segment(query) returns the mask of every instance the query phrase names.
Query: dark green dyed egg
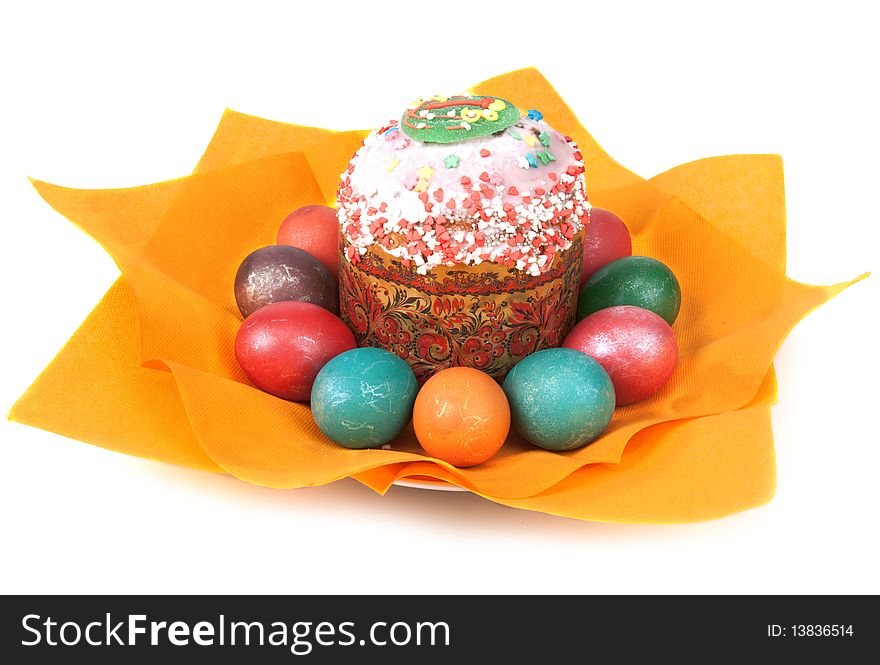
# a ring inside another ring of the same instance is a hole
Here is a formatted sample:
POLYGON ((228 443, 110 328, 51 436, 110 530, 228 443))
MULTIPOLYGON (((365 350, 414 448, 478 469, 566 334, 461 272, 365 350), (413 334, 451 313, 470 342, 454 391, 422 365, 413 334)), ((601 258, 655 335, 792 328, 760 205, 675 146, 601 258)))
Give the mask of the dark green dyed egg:
POLYGON ((676 277, 666 265, 650 257, 638 256, 622 258, 607 264, 598 270, 589 278, 580 291, 577 316, 578 320, 605 308, 626 305, 641 307, 656 313, 672 326, 678 315, 681 303, 681 289, 676 277))

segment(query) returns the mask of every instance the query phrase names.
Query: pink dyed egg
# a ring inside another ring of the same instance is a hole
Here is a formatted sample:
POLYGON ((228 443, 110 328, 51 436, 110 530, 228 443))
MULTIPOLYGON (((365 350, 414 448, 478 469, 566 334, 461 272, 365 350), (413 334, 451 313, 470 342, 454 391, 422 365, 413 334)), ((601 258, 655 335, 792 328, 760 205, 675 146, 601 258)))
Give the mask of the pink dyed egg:
POLYGON ((339 227, 335 209, 322 205, 308 205, 297 209, 290 213, 281 224, 277 236, 277 243, 281 245, 290 245, 307 251, 319 260, 335 278, 338 273, 338 259, 339 227))
POLYGON ((619 217, 610 211, 593 207, 589 213, 589 223, 585 225, 584 238, 584 250, 581 270, 580 287, 597 270, 607 264, 618 259, 632 255, 632 243, 628 228, 619 217))
POLYGON ((674 332, 665 320, 651 311, 636 306, 615 306, 598 311, 581 320, 570 332, 561 346, 581 351, 597 360, 608 373, 614 386, 617 404, 624 405, 645 399, 656 392, 669 380, 677 364, 678 348, 674 332))

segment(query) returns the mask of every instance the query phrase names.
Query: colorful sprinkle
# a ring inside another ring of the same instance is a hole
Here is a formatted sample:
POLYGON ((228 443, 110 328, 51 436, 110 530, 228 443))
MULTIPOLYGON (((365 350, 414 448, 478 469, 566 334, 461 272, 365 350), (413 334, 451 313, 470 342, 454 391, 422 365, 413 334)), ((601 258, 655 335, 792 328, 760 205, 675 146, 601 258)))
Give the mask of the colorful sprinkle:
POLYGON ((536 157, 533 153, 526 153, 525 157, 530 167, 534 168, 538 168, 538 161, 536 157))
POLYGON ((510 137, 516 140, 522 140, 522 138, 520 134, 517 130, 513 129, 512 129, 507 132, 507 133, 510 137))
POLYGON ((542 131, 538 136, 538 138, 544 147, 549 147, 550 143, 550 136, 546 131, 542 131))
POLYGON ((534 109, 530 109, 527 114, 529 119, 533 121, 539 121, 543 119, 543 114, 539 111, 534 109))
POLYGON ((460 163, 460 158, 454 154, 449 154, 444 160, 444 164, 447 169, 452 169, 457 167, 460 163))
POLYGON ((481 157, 485 158, 490 156, 490 151, 484 148, 480 150, 480 153, 481 157))
POLYGON ((430 179, 433 175, 435 171, 434 169, 428 166, 424 166, 418 169, 418 174, 419 178, 424 179, 430 179))
POLYGON ((465 121, 469 123, 475 123, 481 119, 482 115, 481 111, 477 109, 473 108, 464 108, 460 113, 460 117, 465 121))
POLYGON ((532 134, 527 134, 523 139, 526 144, 530 147, 534 147, 537 143, 537 138, 532 134))
POLYGON ((392 159, 388 164, 386 168, 386 172, 391 172, 400 164, 400 160, 398 159, 392 159))

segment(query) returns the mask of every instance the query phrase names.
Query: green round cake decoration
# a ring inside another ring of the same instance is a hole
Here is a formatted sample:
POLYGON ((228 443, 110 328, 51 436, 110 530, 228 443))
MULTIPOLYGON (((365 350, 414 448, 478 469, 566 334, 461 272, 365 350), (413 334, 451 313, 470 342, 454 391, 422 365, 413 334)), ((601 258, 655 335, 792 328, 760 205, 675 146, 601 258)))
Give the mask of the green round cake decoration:
POLYGON ((456 96, 450 97, 436 96, 429 99, 419 99, 410 106, 401 118, 400 126, 406 135, 419 142, 449 144, 468 140, 504 131, 519 120, 520 112, 513 104, 500 98, 492 96, 456 96))

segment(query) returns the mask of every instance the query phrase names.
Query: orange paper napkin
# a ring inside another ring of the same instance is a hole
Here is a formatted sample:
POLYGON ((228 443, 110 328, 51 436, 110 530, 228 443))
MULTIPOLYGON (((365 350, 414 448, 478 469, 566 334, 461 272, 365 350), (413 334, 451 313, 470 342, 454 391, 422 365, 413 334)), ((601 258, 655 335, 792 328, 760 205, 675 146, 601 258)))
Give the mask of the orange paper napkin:
POLYGON ((352 477, 383 494, 396 479, 422 475, 455 484, 501 504, 582 519, 621 522, 676 522, 712 519, 767 502, 775 490, 775 469, 769 410, 777 394, 771 359, 787 333, 803 316, 847 286, 819 287, 797 283, 785 277, 785 227, 782 164, 776 155, 740 155, 700 160, 645 180, 616 163, 596 143, 545 79, 533 68, 500 76, 477 86, 475 92, 508 98, 522 108, 539 108, 550 124, 577 139, 584 154, 591 202, 620 214, 633 234, 634 253, 655 257, 670 266, 681 282, 684 304, 674 328, 680 345, 680 363, 670 383, 650 400, 618 409, 609 430, 590 446, 564 454, 534 448, 513 435, 496 458, 475 468, 458 469, 422 454, 410 428, 392 442, 392 450, 350 450, 334 445, 319 432, 306 405, 286 402, 251 387, 234 361, 233 340, 240 321, 231 286, 240 260, 255 248, 272 243, 281 220, 297 206, 334 202, 337 179, 366 133, 292 126, 228 111, 192 177, 123 190, 75 190, 35 181, 35 188, 51 206, 94 237, 114 258, 123 274, 69 342, 11 410, 11 419, 124 453, 236 476, 244 481, 277 488, 305 487, 352 477))

